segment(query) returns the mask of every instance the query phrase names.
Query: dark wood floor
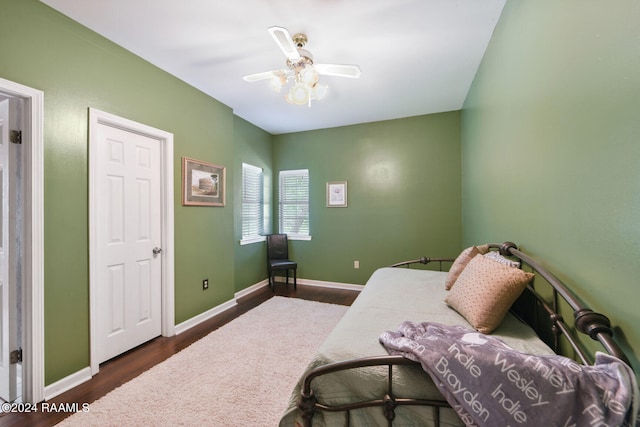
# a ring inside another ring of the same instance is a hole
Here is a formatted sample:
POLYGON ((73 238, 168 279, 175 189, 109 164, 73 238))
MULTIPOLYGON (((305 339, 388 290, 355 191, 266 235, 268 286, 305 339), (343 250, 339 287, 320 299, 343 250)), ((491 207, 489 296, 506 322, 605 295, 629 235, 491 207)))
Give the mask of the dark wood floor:
MULTIPOLYGON (((275 293, 267 287, 239 301, 237 306, 174 337, 159 337, 101 365, 100 372, 90 380, 52 399, 47 403, 60 405, 66 403, 90 404, 104 395, 178 352, 206 335, 275 295, 291 297, 343 305, 350 305, 358 294, 358 291, 345 290, 299 285, 295 291, 292 285, 286 286, 283 282, 275 285, 275 293)), ((0 427, 15 426, 44 427, 55 425, 71 414, 54 412, 46 413, 4 413, 0 415, 0 427)))

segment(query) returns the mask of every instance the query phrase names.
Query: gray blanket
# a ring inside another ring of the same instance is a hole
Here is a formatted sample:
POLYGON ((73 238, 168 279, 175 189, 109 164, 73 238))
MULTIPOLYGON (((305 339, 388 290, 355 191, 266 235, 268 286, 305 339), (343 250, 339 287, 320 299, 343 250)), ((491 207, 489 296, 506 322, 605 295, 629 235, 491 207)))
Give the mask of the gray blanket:
POLYGON ((515 351, 498 339, 460 326, 450 326, 426 322, 421 323, 403 322, 396 332, 381 333, 380 340, 390 354, 399 354, 420 363, 467 426, 640 426, 637 404, 638 388, 633 371, 624 363, 609 355, 598 352, 594 366, 584 366, 562 356, 535 356, 515 351))

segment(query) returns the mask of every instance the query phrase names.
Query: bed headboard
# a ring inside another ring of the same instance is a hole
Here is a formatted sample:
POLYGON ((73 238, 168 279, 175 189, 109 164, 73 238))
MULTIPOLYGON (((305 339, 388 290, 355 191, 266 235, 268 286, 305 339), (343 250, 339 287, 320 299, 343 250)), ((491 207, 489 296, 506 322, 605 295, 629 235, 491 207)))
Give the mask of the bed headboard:
POLYGON ((535 273, 535 277, 512 307, 511 311, 534 328, 540 336, 557 353, 560 345, 559 340, 562 335, 584 364, 592 363, 578 339, 572 334, 571 327, 565 320, 562 314, 561 306, 566 303, 572 312, 573 319, 572 324, 575 329, 601 344, 608 353, 622 360, 630 366, 628 358, 613 338, 613 332, 609 318, 603 314, 596 312, 584 305, 580 299, 556 277, 533 258, 519 250, 516 244, 509 242, 499 244, 492 244, 488 247, 497 249, 503 256, 512 256, 521 262, 522 266, 529 269, 535 273), (539 278, 543 278, 550 288, 551 292, 551 298, 544 298, 539 290, 539 278))
MULTIPOLYGON (((511 242, 505 242, 501 244, 489 244, 489 248, 499 251, 501 255, 511 257, 520 262, 522 268, 535 273, 535 277, 511 308, 511 312, 531 326, 543 341, 557 353, 566 353, 562 347, 564 342, 569 345, 577 357, 586 365, 594 362, 588 355, 584 343, 574 333, 575 329, 601 344, 606 352, 620 359, 631 366, 628 358, 613 338, 613 331, 608 317, 585 306, 579 298, 556 277, 533 258, 519 250, 516 244, 511 242), (574 318, 569 324, 562 314, 570 315, 574 318)), ((454 259, 424 257, 419 259, 394 264, 393 267, 406 266, 416 263, 425 264, 438 263, 442 271, 442 262, 450 262, 454 259)))

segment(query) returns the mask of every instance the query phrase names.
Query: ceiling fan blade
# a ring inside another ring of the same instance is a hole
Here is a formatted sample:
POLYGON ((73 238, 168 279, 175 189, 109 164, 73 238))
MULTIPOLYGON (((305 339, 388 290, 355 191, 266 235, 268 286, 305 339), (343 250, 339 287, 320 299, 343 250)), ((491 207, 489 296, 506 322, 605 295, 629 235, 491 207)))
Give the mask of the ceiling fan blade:
POLYGON ((286 70, 282 69, 278 69, 280 70, 275 70, 264 72, 247 75, 243 76, 243 79, 248 82, 253 82, 261 80, 269 79, 274 77, 278 77, 282 76, 286 74, 286 70))
POLYGON ((313 66, 319 74, 324 75, 337 76, 342 77, 355 78, 359 78, 361 74, 360 66, 354 65, 325 64, 313 64, 313 66))
POLYGON ((273 26, 267 29, 276 42, 282 51, 289 60, 296 61, 301 57, 296 46, 293 41, 291 36, 288 31, 288 30, 282 27, 273 26))

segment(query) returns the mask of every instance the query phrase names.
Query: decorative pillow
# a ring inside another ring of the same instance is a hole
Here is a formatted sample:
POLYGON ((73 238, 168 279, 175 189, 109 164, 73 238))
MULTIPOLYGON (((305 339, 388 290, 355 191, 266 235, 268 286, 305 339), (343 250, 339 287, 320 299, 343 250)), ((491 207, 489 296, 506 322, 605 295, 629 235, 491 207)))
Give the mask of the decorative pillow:
POLYGON ((473 246, 469 247, 462 251, 458 257, 454 261, 450 268, 447 276, 445 280, 445 289, 450 290, 453 285, 460 274, 472 258, 479 254, 485 254, 490 250, 487 244, 480 246, 473 246))
POLYGON ((534 274, 510 267, 482 256, 475 256, 468 264, 461 274, 445 300, 447 304, 463 316, 478 331, 486 334, 490 333, 499 326, 508 310, 524 289, 529 281, 533 278, 534 274))
POLYGON ((520 263, 516 261, 507 258, 500 254, 500 253, 496 251, 492 251, 485 254, 484 255, 485 257, 511 267, 518 268, 520 267, 520 263))

